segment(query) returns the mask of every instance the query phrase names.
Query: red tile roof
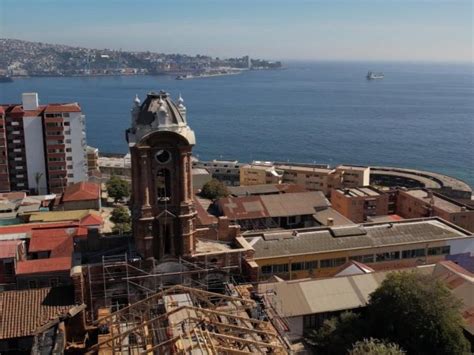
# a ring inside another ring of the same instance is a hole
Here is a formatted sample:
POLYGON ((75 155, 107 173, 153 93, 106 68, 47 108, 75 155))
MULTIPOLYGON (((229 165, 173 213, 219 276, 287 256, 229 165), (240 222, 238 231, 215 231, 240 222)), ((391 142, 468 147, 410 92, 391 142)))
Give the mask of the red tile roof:
POLYGON ((100 197, 100 185, 92 182, 80 182, 67 187, 64 193, 62 198, 63 202, 81 201, 94 200, 98 200, 100 197))
POLYGON ((21 261, 18 262, 16 268, 16 274, 17 276, 33 274, 53 273, 60 272, 69 272, 71 268, 72 264, 72 256, 62 257, 46 259, 40 259, 21 261))
POLYGON ((50 258, 72 256, 73 251, 74 249, 72 236, 56 236, 38 235, 33 232, 30 242, 28 251, 31 253, 47 251, 51 251, 50 258))
POLYGON ((21 245, 22 241, 18 240, 10 241, 11 240, 7 241, 0 241, 0 259, 6 259, 15 258, 17 254, 19 245, 21 245))
POLYGON ((82 219, 81 220, 80 222, 82 226, 91 226, 102 225, 103 222, 103 218, 98 214, 90 213, 82 219))
POLYGON ((65 315, 74 305, 72 288, 66 287, 58 287, 56 288, 45 288, 26 290, 5 291, 0 293, 0 339, 6 339, 29 336, 33 335, 37 329, 43 326, 62 315, 65 315))
POLYGON ((71 112, 81 112, 81 109, 78 103, 69 103, 67 104, 48 104, 45 110, 46 113, 50 113, 71 112))

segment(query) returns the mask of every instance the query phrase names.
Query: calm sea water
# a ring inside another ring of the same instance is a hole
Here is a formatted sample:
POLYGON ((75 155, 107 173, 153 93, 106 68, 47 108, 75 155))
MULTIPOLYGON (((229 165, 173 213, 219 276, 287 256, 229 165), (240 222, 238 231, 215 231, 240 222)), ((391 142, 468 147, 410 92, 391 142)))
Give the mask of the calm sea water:
POLYGON ((86 115, 88 143, 104 152, 126 152, 127 148, 124 138, 124 130, 129 126, 131 104, 136 93, 143 98, 148 91, 164 89, 176 98, 181 92, 188 110, 188 121, 197 134, 197 144, 193 152, 201 159, 224 158, 244 161, 267 160, 400 166, 436 171, 458 177, 474 186, 473 166, 474 108, 473 65, 378 63, 321 63, 289 63, 288 69, 275 71, 251 71, 240 75, 179 81, 171 77, 150 77, 38 78, 17 79, 12 84, 0 84, 0 103, 18 102, 22 92, 37 91, 42 103, 79 101, 86 115), (385 80, 367 81, 364 76, 368 70, 385 72, 385 80))

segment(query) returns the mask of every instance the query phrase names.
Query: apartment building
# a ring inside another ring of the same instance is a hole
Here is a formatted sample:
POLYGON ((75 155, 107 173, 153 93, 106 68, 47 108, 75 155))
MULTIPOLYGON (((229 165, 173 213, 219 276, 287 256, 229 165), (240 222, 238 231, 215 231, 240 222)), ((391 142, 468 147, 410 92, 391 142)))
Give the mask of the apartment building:
POLYGON ((355 223, 361 223, 367 221, 368 217, 388 215, 389 213, 389 194, 383 193, 369 186, 367 187, 361 187, 333 189, 331 193, 331 203, 334 209, 355 223))
POLYGON ((336 167, 336 173, 340 173, 344 188, 345 187, 357 187, 366 186, 370 185, 370 167, 363 166, 345 165, 340 165, 336 167))
POLYGON ((246 164, 240 167, 240 185, 244 186, 266 184, 278 184, 282 183, 283 171, 279 169, 276 169, 273 163, 269 162, 254 161, 250 164, 246 164))
POLYGON ((444 196, 425 189, 411 189, 409 190, 398 190, 396 209, 396 213, 404 218, 415 218, 436 216, 459 226, 474 233, 474 208, 468 206, 444 196))
POLYGON ((316 190, 321 191, 326 195, 330 194, 331 189, 341 186, 341 175, 334 169, 328 167, 318 166, 310 167, 312 166, 292 165, 276 165, 276 168, 283 171, 283 182, 286 183, 297 184, 304 187, 308 190, 316 190))
POLYGON ((204 161, 194 160, 192 163, 192 167, 196 169, 198 168, 207 170, 211 174, 212 178, 216 179, 220 181, 229 186, 238 186, 240 181, 240 167, 245 164, 240 163, 236 160, 231 161, 229 160, 220 160, 204 161))
POLYGON ((13 104, 1 105, 0 152, 0 191, 15 191, 20 190, 40 194, 62 192, 66 186, 80 181, 87 180, 87 167, 85 125, 85 118, 78 103, 54 104, 39 105, 38 93, 23 93, 21 104, 13 104))

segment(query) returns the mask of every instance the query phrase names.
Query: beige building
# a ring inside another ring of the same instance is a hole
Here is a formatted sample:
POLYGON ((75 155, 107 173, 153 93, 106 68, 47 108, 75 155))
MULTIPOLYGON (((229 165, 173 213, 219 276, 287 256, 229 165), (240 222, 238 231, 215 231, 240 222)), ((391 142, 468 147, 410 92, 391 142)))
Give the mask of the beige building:
POLYGON ((265 162, 255 161, 250 164, 247 164, 240 167, 240 185, 243 186, 253 185, 268 184, 277 184, 282 183, 283 172, 276 168, 272 162, 265 162))
POLYGON ((343 182, 343 187, 357 187, 366 186, 370 185, 370 167, 360 166, 340 165, 335 168, 336 172, 341 174, 341 178, 343 182))
POLYGON ((332 188, 338 188, 341 184, 340 173, 337 173, 335 169, 319 167, 315 167, 291 165, 277 165, 276 168, 283 171, 283 182, 288 183, 297 184, 304 187, 309 190, 315 190, 322 191, 325 195, 329 194, 332 188))
POLYGON ((87 159, 88 171, 90 172, 99 171, 99 166, 98 162, 99 158, 99 152, 98 148, 90 147, 92 146, 88 146, 86 147, 87 159))
POLYGON ((436 216, 459 226, 474 233, 474 208, 468 206, 448 198, 442 195, 423 189, 413 189, 411 190, 399 190, 398 193, 396 210, 397 214, 404 218, 415 218, 436 216))
POLYGON ((366 222, 368 217, 389 215, 389 194, 382 193, 369 186, 369 187, 333 189, 331 193, 331 203, 334 209, 352 221, 358 223, 366 222))
POLYGON ((353 226, 319 227, 280 231, 245 232, 243 236, 255 251, 252 259, 245 259, 251 276, 254 281, 263 281, 275 276, 285 279, 298 279, 310 277, 331 277, 338 273, 342 265, 351 260, 361 262, 376 270, 386 270, 430 264, 443 260, 449 255, 471 252, 474 247, 474 238, 473 234, 439 218, 430 218, 406 220, 388 223, 369 223, 353 226))

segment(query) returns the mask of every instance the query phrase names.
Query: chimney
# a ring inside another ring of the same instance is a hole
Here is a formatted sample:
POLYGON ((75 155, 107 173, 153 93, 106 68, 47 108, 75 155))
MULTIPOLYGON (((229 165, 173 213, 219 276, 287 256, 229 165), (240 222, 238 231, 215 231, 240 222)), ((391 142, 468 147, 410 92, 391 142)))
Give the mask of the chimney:
POLYGON ((327 226, 334 226, 334 219, 329 217, 327 219, 327 226))
POLYGON ((23 110, 27 111, 30 110, 35 110, 37 109, 39 105, 38 94, 36 93, 23 93, 22 96, 22 102, 23 110))

